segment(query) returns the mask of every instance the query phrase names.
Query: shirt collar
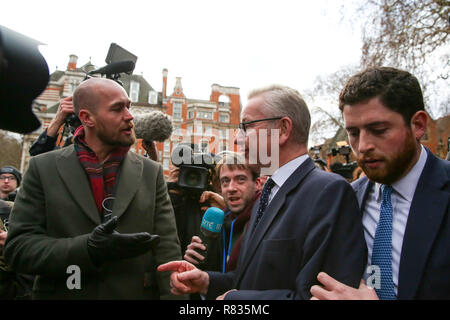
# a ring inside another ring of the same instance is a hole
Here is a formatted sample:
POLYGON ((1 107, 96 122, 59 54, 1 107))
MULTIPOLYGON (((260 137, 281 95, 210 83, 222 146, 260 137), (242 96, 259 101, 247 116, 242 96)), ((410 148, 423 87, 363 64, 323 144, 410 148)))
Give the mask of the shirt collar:
MULTIPOLYGON (((427 158, 427 153, 422 144, 419 158, 415 165, 412 168, 404 177, 397 181, 392 184, 393 189, 401 196, 408 201, 412 202, 416 187, 426 162, 427 158)), ((381 194, 381 183, 375 183, 375 193, 378 201, 380 200, 381 194)))
POLYGON ((281 167, 277 169, 271 177, 278 187, 280 188, 295 170, 309 157, 307 153, 303 155, 298 157, 292 160, 285 164, 281 167))

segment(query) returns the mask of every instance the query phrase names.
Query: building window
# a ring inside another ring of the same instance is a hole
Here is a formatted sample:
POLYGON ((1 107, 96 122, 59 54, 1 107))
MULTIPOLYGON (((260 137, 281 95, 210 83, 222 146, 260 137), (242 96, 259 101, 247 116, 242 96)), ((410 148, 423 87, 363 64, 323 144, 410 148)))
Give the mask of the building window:
POLYGON ((149 95, 148 102, 150 104, 157 104, 158 96, 157 92, 152 90, 153 91, 149 91, 149 95))
POLYGON ((221 95, 219 98, 219 105, 222 106, 229 106, 230 102, 230 100, 229 96, 225 95, 221 95))
POLYGON ((210 126, 206 126, 205 129, 205 135, 211 136, 212 134, 212 127, 210 126))
POLYGON ((174 102, 173 105, 173 119, 182 119, 182 104, 178 102, 174 102))
POLYGON ((195 114, 195 111, 189 111, 188 114, 188 119, 193 119, 195 114))
POLYGON ((170 141, 165 141, 164 144, 164 152, 170 153, 170 141))
POLYGON ((211 120, 213 119, 213 115, 212 112, 200 111, 198 111, 197 114, 197 118, 200 119, 206 119, 211 120))
POLYGON ((219 132, 220 132, 220 136, 218 136, 222 139, 228 139, 229 137, 229 130, 227 129, 220 129, 219 132))
POLYGON ((140 83, 135 81, 131 81, 130 84, 130 98, 132 102, 138 102, 139 98, 139 93, 140 83))
POLYGON ((179 125, 175 125, 174 127, 173 125, 173 129, 172 134, 175 135, 181 135, 180 125, 179 127, 179 125))
POLYGON ((163 164, 163 169, 165 170, 169 170, 169 159, 165 158, 164 157, 163 164))
POLYGON ((78 85, 77 81, 76 80, 72 80, 74 81, 71 81, 70 85, 70 89, 72 93, 74 92, 78 85))
POLYGON ((203 132, 202 123, 197 123, 196 126, 196 133, 198 134, 202 134, 203 132))
POLYGON ((228 123, 229 121, 229 114, 221 113, 219 116, 219 121, 221 122, 228 123))

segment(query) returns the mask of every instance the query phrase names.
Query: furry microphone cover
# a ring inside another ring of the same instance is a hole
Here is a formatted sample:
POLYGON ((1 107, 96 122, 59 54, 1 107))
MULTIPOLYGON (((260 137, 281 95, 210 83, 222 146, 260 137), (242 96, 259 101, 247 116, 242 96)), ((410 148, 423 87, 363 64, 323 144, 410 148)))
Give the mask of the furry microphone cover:
POLYGON ((133 122, 135 126, 135 130, 136 138, 141 139, 147 142, 151 141, 155 141, 162 142, 170 137, 173 129, 171 121, 169 116, 159 111, 153 111, 143 115, 139 115, 134 118, 133 122))

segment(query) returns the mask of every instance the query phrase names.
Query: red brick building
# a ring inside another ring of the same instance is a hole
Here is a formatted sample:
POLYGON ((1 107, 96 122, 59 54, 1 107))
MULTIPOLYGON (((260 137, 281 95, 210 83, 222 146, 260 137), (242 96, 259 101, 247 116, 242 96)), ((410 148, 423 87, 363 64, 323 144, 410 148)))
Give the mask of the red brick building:
POLYGON ((170 161, 170 156, 174 148, 181 142, 189 142, 197 144, 200 150, 205 151, 212 152, 216 154, 222 151, 234 149, 233 143, 234 135, 238 128, 241 105, 239 88, 221 86, 217 84, 213 84, 211 88, 211 94, 209 100, 193 99, 186 97, 182 87, 181 78, 177 77, 173 92, 167 96, 167 81, 168 69, 163 69, 163 78, 162 104, 165 109, 165 113, 171 116, 174 130, 171 139, 159 144, 157 149, 162 151, 160 155, 166 175, 168 172, 170 161))
MULTIPOLYGON (((217 153, 224 150, 230 150, 234 148, 233 144, 234 134, 238 128, 241 105, 239 88, 221 86, 217 84, 212 85, 210 99, 206 100, 188 98, 183 90, 180 77, 176 77, 176 83, 172 93, 167 95, 167 84, 168 70, 164 69, 162 75, 162 91, 157 93, 142 75, 129 75, 123 74, 120 79, 132 102, 131 111, 133 115, 140 115, 153 111, 162 111, 170 116, 174 130, 171 138, 162 143, 157 143, 159 159, 163 166, 165 175, 169 173, 171 151, 181 142, 192 142, 197 144, 202 150, 217 153)), ((47 127, 57 110, 60 99, 70 96, 78 85, 84 80, 86 73, 97 68, 90 62, 77 68, 77 55, 71 55, 66 70, 57 70, 51 74, 49 84, 42 94, 35 101, 33 107, 36 114, 43 124, 41 128, 30 134, 24 136, 21 166, 21 171, 24 172, 28 166, 29 156, 28 150, 41 132, 47 127)), ((131 150, 144 155, 145 151, 142 147, 142 142, 139 138, 131 150)))

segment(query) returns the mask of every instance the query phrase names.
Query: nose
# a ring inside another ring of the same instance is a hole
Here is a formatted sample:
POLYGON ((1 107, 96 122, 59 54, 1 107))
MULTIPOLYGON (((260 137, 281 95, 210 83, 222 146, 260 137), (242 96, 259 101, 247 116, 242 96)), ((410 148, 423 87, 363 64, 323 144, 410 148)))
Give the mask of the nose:
POLYGON ((125 108, 125 111, 124 118, 126 121, 130 121, 134 119, 134 118, 129 109, 127 108, 125 108))
POLYGON ((233 180, 231 180, 229 184, 229 189, 232 191, 238 190, 236 189, 237 183, 233 180))
POLYGON ((374 146, 372 138, 370 134, 363 130, 360 133, 359 137, 358 144, 357 148, 360 153, 366 153, 374 149, 374 146))

